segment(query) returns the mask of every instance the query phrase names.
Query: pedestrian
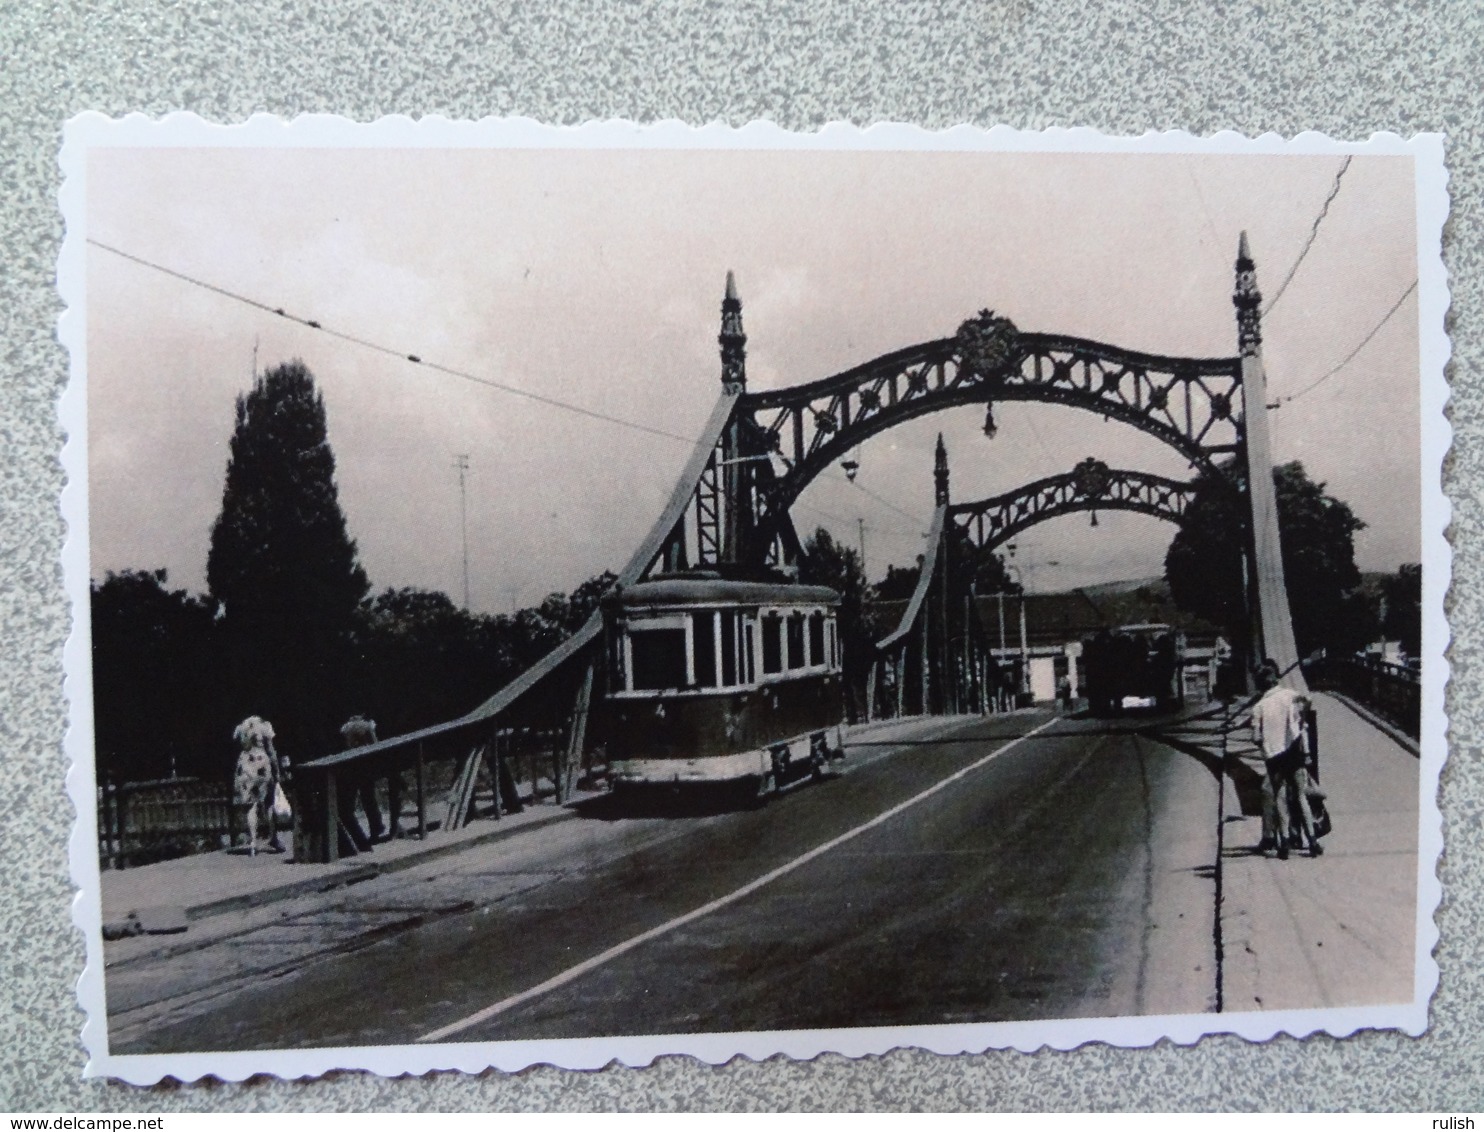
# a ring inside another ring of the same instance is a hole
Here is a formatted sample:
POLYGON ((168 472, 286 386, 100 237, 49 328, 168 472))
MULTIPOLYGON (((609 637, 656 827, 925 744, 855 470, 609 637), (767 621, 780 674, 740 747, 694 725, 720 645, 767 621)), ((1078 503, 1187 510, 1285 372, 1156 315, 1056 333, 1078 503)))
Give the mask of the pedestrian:
POLYGON ((1070 714, 1072 710, 1072 703, 1073 699, 1071 682, 1069 676, 1063 675, 1057 680, 1057 699, 1063 713, 1070 714))
MULTIPOLYGON (((374 775, 368 764, 347 764, 342 779, 345 787, 337 793, 337 812, 342 827, 357 852, 369 852, 374 841, 381 839, 384 832, 384 825, 376 796, 374 775), (361 828, 355 812, 357 800, 365 812, 369 829, 369 834, 361 828)), ((341 734, 348 750, 371 745, 377 742, 375 722, 356 713, 341 727, 341 734)))
POLYGON ((1270 837, 1274 839, 1279 860, 1289 856, 1291 820, 1296 812, 1303 840, 1308 844, 1311 856, 1318 857, 1323 852, 1316 835, 1308 800, 1309 789, 1304 714, 1308 706, 1307 698, 1281 685, 1278 664, 1266 658, 1258 671, 1258 685, 1263 694, 1253 709, 1253 733, 1266 770, 1263 786, 1264 837, 1258 849, 1267 849, 1270 837))
POLYGON ((275 789, 283 779, 283 768, 273 744, 275 733, 269 722, 255 715, 242 721, 232 733, 239 747, 234 778, 234 803, 246 811, 248 834, 249 856, 255 856, 257 851, 259 817, 261 816, 269 831, 268 849, 273 852, 283 852, 274 812, 275 789))

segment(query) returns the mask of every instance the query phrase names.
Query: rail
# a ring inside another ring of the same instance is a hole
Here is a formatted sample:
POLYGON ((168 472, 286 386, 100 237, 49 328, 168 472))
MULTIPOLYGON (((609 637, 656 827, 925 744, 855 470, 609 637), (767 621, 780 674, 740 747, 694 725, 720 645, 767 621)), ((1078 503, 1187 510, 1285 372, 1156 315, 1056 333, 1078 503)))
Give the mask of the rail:
POLYGON ((1421 700, 1421 674, 1417 669, 1371 657, 1327 658, 1311 675, 1317 687, 1340 692, 1359 702, 1415 739, 1420 738, 1421 700))
POLYGON ((948 508, 940 504, 935 510, 927 540, 928 546, 919 574, 916 586, 895 630, 875 645, 877 653, 882 654, 897 646, 905 639, 920 615, 935 574, 942 541, 942 536, 948 508))

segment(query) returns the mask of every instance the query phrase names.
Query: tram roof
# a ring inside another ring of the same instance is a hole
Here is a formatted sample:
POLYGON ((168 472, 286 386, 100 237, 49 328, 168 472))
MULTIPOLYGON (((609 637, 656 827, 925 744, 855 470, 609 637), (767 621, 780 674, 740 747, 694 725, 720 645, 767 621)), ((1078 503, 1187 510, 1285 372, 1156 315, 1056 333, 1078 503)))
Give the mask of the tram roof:
POLYGON ((646 606, 725 605, 839 605, 840 594, 828 587, 790 583, 730 580, 713 577, 696 577, 669 576, 634 584, 613 595, 612 600, 626 608, 646 606))

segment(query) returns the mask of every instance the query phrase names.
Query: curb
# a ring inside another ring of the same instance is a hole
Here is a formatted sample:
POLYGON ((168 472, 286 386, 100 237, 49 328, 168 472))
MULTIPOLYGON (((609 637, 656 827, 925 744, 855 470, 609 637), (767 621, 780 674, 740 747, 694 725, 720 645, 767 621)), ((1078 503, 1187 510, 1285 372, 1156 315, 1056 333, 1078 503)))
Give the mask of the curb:
MULTIPOLYGON (((440 845, 384 863, 360 865, 338 874, 291 882, 255 892, 208 902, 186 908, 183 912, 188 925, 232 912, 245 912, 301 896, 333 891, 384 875, 392 874, 475 847, 516 836, 526 830, 539 829, 577 816, 565 806, 558 811, 529 820, 514 828, 494 829, 461 841, 440 845)), ((151 934, 158 941, 153 948, 104 963, 110 968, 146 961, 167 959, 214 945, 223 938, 208 931, 204 934, 182 936, 174 932, 151 934)))
POLYGON ((1341 692, 1326 690, 1320 693, 1329 696, 1347 707, 1363 720, 1378 729, 1409 752, 1412 756, 1420 758, 1420 744, 1416 740, 1363 705, 1341 692))
POLYGON ((246 910, 300 896, 329 891, 405 870, 478 846, 484 845, 575 817, 575 812, 564 806, 551 813, 511 827, 496 827, 480 835, 429 847, 424 851, 410 853, 392 860, 354 865, 337 874, 292 881, 269 888, 206 902, 185 908, 186 919, 195 921, 230 912, 246 910))

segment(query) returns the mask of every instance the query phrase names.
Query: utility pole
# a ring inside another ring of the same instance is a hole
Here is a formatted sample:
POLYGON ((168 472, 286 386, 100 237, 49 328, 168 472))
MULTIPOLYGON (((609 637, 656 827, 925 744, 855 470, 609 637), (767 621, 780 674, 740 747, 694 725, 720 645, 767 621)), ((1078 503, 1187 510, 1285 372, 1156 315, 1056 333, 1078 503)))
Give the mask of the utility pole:
POLYGON ((859 545, 861 567, 863 579, 867 584, 869 578, 866 563, 865 527, 863 517, 858 517, 859 545))
POLYGON ((453 467, 458 471, 461 509, 461 532, 463 588, 463 606, 467 612, 470 602, 467 527, 466 477, 469 467, 469 454, 455 454, 453 467))

